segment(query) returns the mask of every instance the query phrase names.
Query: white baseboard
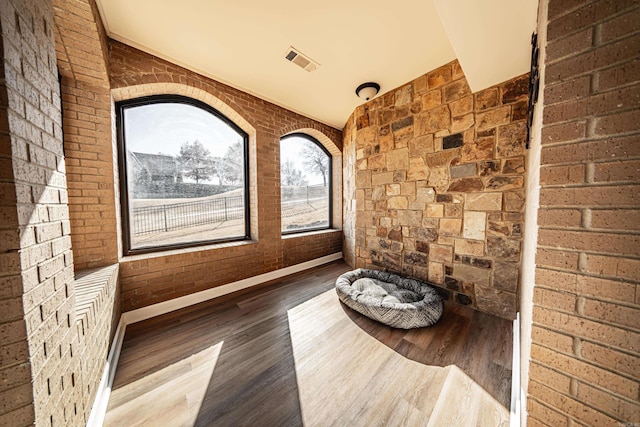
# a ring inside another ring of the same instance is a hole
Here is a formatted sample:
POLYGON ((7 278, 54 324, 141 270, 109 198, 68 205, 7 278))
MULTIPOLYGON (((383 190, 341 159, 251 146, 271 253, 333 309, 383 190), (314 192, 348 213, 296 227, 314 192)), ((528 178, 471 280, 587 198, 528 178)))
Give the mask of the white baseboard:
POLYGON ((209 289, 166 301, 123 313, 126 324, 131 324, 180 309, 247 288, 269 281, 325 264, 342 258, 342 252, 338 252, 333 254, 277 270, 209 289))
POLYGON ((516 313, 516 318, 513 323, 513 343, 512 366, 511 404, 510 413, 510 427, 519 427, 521 424, 521 418, 520 379, 520 312, 516 313))
POLYGON ((87 427, 99 427, 103 425, 106 413, 112 385, 116 370, 125 333, 126 325, 121 315, 112 343, 98 388, 89 418, 87 422, 87 427))
POLYGON ((87 424, 88 427, 101 427, 104 421, 118 361, 127 325, 206 301, 211 299, 296 273, 343 258, 342 251, 333 254, 270 272, 178 298, 127 312, 122 313, 107 359, 87 424))

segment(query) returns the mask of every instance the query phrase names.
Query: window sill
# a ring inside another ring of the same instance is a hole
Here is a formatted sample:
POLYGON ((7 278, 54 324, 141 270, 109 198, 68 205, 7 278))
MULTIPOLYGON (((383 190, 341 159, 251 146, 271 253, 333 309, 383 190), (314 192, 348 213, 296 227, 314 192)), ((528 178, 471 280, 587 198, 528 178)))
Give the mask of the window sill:
POLYGON ((330 229, 316 230, 311 230, 307 232, 292 233, 288 234, 284 234, 281 236, 283 240, 292 239, 300 237, 305 237, 314 235, 318 235, 336 233, 341 233, 343 229, 331 228, 330 229))
POLYGON ((239 240, 241 241, 236 241, 220 243, 215 243, 199 246, 152 252, 122 256, 119 262, 130 262, 155 258, 168 257, 178 255, 183 255, 189 253, 193 253, 220 249, 234 247, 257 244, 257 241, 253 240, 239 240))
POLYGON ((104 305, 108 298, 113 297, 118 279, 119 265, 115 264, 108 266, 78 271, 75 276, 75 308, 76 322, 82 324, 82 331, 83 335, 87 334, 89 328, 95 324, 97 315, 101 312, 104 305))

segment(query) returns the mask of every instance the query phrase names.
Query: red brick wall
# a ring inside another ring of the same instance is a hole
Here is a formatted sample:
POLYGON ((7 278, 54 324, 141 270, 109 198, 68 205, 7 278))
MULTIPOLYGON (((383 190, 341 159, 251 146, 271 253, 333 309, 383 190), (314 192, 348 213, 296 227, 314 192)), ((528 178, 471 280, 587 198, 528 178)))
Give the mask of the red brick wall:
POLYGON ((328 236, 323 233, 310 233, 297 236, 293 235, 289 235, 283 239, 283 266, 286 267, 334 253, 342 251, 342 233, 328 232, 328 236))
POLYGON ((486 312, 510 319, 515 318, 523 223, 526 120, 528 75, 523 75, 475 94, 471 92, 458 61, 454 61, 428 73, 357 108, 344 128, 345 258, 356 267, 381 268, 429 281, 441 287, 441 293, 448 298, 486 312), (448 138, 453 135, 459 136, 455 143, 448 138))
MULTIPOLYGON (((109 69, 112 89, 119 99, 159 93, 179 93, 194 97, 201 97, 242 126, 250 134, 251 220, 253 241, 195 249, 126 257, 121 260, 121 274, 123 294, 123 309, 126 311, 199 291, 340 251, 341 231, 337 230, 304 237, 289 236, 284 240, 281 235, 280 217, 279 157, 280 137, 297 130, 309 131, 326 146, 333 155, 339 170, 341 162, 342 135, 340 131, 284 109, 246 93, 202 76, 118 42, 110 41, 110 60, 109 69)), ((339 181, 334 191, 338 196, 336 209, 341 210, 339 181)), ((338 219, 336 226, 341 227, 338 219)))
POLYGON ((63 115, 65 153, 67 162, 67 176, 72 242, 74 253, 76 271, 88 268, 112 264, 118 262, 118 250, 115 195, 114 190, 113 159, 111 128, 111 99, 108 87, 96 86, 76 80, 70 76, 63 76, 62 83, 63 115))
POLYGON ((640 353, 640 187, 640 6, 637 1, 574 1, 552 0, 548 3, 547 54, 544 59, 545 75, 542 139, 538 248, 534 295, 532 341, 528 403, 529 425, 617 425, 622 422, 640 422, 640 371, 638 362, 640 353))

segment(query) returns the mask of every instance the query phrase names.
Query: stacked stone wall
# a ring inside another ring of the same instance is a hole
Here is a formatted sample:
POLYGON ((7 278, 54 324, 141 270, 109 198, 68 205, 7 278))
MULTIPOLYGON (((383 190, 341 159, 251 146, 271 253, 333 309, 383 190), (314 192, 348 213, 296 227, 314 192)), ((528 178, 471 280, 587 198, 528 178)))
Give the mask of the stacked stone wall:
POLYGON ((345 235, 344 250, 347 260, 356 266, 390 270, 437 284, 445 297, 489 313, 511 319, 515 317, 523 226, 526 119, 528 96, 528 73, 475 94, 471 93, 459 63, 455 60, 357 108, 344 128, 345 186, 345 235))

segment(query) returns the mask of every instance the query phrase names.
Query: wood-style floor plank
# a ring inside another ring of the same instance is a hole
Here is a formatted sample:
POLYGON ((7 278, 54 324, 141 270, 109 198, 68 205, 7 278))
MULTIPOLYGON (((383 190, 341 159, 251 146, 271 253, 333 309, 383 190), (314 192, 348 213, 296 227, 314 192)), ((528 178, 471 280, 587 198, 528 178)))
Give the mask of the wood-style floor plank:
POLYGON ((365 318, 340 303, 333 288, 337 277, 350 268, 344 262, 336 262, 275 281, 267 286, 237 295, 223 297, 128 326, 118 365, 105 422, 105 426, 185 426, 204 425, 237 426, 337 426, 504 425, 508 422, 511 376, 511 323, 461 306, 447 303, 442 319, 432 327, 409 331, 394 329, 365 318))

